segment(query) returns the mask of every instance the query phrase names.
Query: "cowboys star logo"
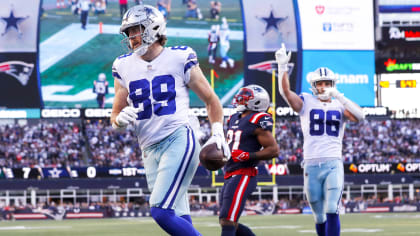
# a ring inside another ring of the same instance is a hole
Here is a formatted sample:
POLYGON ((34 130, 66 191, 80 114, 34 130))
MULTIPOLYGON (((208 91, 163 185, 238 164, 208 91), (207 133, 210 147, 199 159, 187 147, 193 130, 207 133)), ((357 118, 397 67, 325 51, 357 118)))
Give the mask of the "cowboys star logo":
POLYGON ((29 16, 23 17, 15 17, 14 13, 13 6, 12 7, 9 17, 5 17, 1 16, 0 19, 4 21, 6 24, 6 26, 4 32, 0 35, 3 36, 12 28, 16 28, 14 29, 18 32, 18 36, 19 38, 21 37, 23 33, 20 31, 19 27, 20 23, 28 18, 29 18, 29 16))
POLYGON ((262 33, 263 36, 269 32, 271 30, 279 31, 278 25, 279 24, 287 20, 288 16, 284 17, 275 17, 274 15, 274 11, 272 10, 271 9, 270 14, 268 17, 256 17, 258 18, 266 23, 265 32, 262 33))
POLYGON ((26 86, 31 75, 34 67, 34 64, 30 64, 20 61, 9 61, 1 63, 0 64, 0 73, 5 73, 15 78, 24 86, 26 86))

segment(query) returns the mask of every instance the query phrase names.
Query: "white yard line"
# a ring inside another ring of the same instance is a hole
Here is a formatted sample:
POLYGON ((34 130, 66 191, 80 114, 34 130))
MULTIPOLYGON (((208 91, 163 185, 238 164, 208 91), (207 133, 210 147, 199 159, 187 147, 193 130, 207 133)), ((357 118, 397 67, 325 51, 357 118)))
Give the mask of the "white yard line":
POLYGON ((88 25, 86 30, 81 29, 81 24, 74 23, 69 25, 60 31, 50 37, 44 41, 40 45, 40 71, 41 73, 45 71, 59 61, 86 43, 93 38, 98 34, 98 26, 92 25, 88 25))

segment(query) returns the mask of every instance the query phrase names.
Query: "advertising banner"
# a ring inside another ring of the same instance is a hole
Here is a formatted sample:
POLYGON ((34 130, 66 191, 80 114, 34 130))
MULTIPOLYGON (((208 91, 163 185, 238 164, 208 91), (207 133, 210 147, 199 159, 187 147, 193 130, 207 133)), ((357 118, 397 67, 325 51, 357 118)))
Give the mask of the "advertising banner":
POLYGON ((293 2, 292 0, 283 1, 273 0, 264 1, 264 5, 259 1, 247 0, 243 0, 242 4, 244 15, 244 27, 246 34, 246 52, 273 52, 280 48, 283 42, 289 50, 297 51, 297 43, 296 26, 293 2))
POLYGON ((0 20, 2 28, 0 28, 0 77, 2 84, 0 91, 0 107, 9 108, 38 108, 42 105, 39 86, 38 75, 38 34, 39 18, 40 0, 27 1, 23 0, 4 0, 0 9, 0 20))
MULTIPOLYGON (((281 46, 283 42, 287 49, 293 52, 289 67, 289 72, 291 88, 294 91, 301 86, 296 83, 299 69, 294 67, 297 63, 298 40, 294 1, 293 0, 281 1, 272 0, 266 1, 262 5, 260 1, 244 0, 242 2, 244 25, 244 41, 245 45, 244 60, 244 85, 253 84, 257 84, 265 88, 272 98, 272 92, 273 88, 272 81, 272 74, 273 70, 277 70, 277 65, 274 54, 281 46)), ((287 103, 282 100, 277 88, 275 88, 276 106, 287 106, 287 103)))
POLYGON ((343 0, 339 1, 313 0, 298 0, 302 37, 302 49, 318 49, 341 50, 374 50, 374 33, 373 0, 343 0))
POLYGON ((398 45, 420 45, 420 27, 399 27, 394 26, 392 27, 383 27, 381 28, 382 34, 382 41, 398 45))
POLYGON ((420 73, 420 59, 416 58, 386 58, 382 59, 377 59, 376 62, 376 72, 379 73, 420 73))
POLYGON ((320 67, 328 67, 335 73, 338 80, 337 85, 337 89, 347 97, 356 103, 361 106, 374 106, 375 104, 374 77, 375 59, 374 51, 319 51, 308 50, 303 51, 302 84, 302 92, 311 93, 310 85, 307 81, 307 75, 311 72, 320 67))

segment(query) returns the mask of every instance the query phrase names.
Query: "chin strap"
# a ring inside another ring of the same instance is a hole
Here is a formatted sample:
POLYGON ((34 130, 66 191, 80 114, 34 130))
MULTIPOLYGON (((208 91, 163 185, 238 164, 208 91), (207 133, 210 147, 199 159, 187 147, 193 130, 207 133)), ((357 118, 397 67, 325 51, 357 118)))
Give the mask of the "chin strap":
POLYGON ((362 108, 361 108, 353 102, 344 96, 344 94, 339 93, 335 98, 351 113, 356 117, 358 121, 360 121, 364 120, 365 117, 362 108))

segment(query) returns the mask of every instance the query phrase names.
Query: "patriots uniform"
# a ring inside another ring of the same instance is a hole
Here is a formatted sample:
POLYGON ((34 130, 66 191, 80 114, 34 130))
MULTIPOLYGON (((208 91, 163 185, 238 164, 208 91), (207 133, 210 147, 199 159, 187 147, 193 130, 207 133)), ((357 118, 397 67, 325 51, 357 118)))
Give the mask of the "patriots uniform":
POLYGON ((166 47, 153 61, 149 62, 143 60, 135 54, 130 53, 119 57, 114 61, 112 69, 113 75, 121 85, 129 91, 129 104, 137 108, 141 108, 142 111, 138 113, 138 117, 135 123, 135 129, 141 149, 158 142, 173 132, 182 125, 188 124, 189 98, 189 94, 187 84, 190 79, 190 68, 198 63, 197 57, 195 51, 189 47, 185 46, 177 46, 175 47, 166 47))
MULTIPOLYGON (((247 198, 255 189, 257 185, 257 180, 256 180, 258 160, 251 160, 240 162, 234 162, 231 158, 225 166, 225 181, 220 194, 220 211, 219 218, 224 218, 233 222, 237 222, 242 212, 247 198)), ((253 112, 250 114, 241 118, 241 113, 237 113, 231 116, 228 122, 227 140, 231 150, 235 150, 239 149, 248 152, 258 152, 262 147, 254 133, 257 128, 272 131, 273 121, 269 114, 262 112, 253 112)))
POLYGON ((99 107, 102 108, 104 107, 105 103, 105 97, 107 93, 108 95, 108 87, 109 83, 106 81, 95 80, 94 83, 93 89, 93 93, 95 93, 97 94, 97 98, 96 99, 99 107))
MULTIPOLYGON (((255 129, 260 128, 270 131, 272 130, 273 121, 270 115, 266 113, 260 112, 254 112, 242 118, 241 117, 241 113, 237 113, 231 116, 228 122, 228 126, 227 137, 230 150, 236 150, 238 149, 247 152, 256 152, 261 150, 262 146, 258 141, 254 133, 255 129)), ((225 166, 225 172, 228 173, 243 168, 256 167, 259 161, 234 162, 233 159, 230 159, 225 166)))

